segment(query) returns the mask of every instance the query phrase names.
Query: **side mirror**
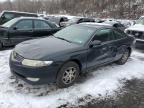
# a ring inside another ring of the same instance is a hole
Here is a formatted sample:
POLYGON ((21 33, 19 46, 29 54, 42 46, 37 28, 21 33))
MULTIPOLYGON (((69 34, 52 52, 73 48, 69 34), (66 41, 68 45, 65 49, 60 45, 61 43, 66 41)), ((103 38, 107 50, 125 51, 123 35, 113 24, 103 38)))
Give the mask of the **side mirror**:
POLYGON ((17 27, 13 27, 13 30, 17 30, 18 28, 17 27))
POLYGON ((91 42, 90 47, 92 47, 96 45, 101 45, 102 42, 98 40, 94 40, 96 41, 91 42))

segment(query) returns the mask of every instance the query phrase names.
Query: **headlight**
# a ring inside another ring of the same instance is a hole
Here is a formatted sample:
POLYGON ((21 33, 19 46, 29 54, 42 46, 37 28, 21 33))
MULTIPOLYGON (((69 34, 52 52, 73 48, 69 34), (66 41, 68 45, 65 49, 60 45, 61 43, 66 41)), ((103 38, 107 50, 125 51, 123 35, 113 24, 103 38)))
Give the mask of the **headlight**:
POLYGON ((22 61, 22 65, 33 67, 41 67, 50 65, 54 62, 52 61, 43 61, 33 60, 25 59, 22 61))

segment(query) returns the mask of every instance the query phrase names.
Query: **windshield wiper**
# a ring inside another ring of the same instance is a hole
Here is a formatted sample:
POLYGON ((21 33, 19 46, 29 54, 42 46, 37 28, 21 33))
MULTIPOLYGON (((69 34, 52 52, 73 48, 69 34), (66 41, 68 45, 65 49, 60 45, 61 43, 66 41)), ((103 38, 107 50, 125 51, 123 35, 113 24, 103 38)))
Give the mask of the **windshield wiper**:
POLYGON ((61 37, 57 37, 53 35, 54 37, 59 39, 64 40, 70 43, 71 43, 73 42, 61 37))

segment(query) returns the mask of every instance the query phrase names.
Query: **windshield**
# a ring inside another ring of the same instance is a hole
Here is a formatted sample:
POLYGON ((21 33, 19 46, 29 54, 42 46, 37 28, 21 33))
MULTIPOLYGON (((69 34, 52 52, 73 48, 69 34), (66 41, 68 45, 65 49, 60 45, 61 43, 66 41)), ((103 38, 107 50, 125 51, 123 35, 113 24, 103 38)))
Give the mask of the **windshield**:
POLYGON ((9 28, 10 27, 18 21, 16 17, 15 19, 13 19, 7 22, 2 25, 4 27, 8 27, 9 28))
POLYGON ((137 20, 136 24, 140 24, 144 25, 144 17, 142 17, 138 20, 137 20))
POLYGON ((84 44, 87 42, 96 30, 95 28, 83 26, 81 25, 71 25, 73 26, 66 27, 66 28, 61 30, 53 35, 58 38, 62 38, 68 41, 79 44, 83 45, 84 44))

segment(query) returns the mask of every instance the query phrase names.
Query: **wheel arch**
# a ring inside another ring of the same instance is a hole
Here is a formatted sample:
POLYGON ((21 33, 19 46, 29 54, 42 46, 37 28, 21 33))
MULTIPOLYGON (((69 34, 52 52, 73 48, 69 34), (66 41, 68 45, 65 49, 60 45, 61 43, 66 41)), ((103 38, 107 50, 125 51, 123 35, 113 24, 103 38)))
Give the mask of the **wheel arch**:
POLYGON ((81 74, 82 66, 82 65, 80 61, 76 59, 71 59, 67 62, 76 62, 74 63, 78 64, 80 71, 81 74))
POLYGON ((78 64, 80 71, 79 75, 80 73, 81 75, 82 70, 82 66, 81 62, 77 59, 70 59, 66 61, 60 66, 60 68, 58 70, 56 77, 56 79, 59 72, 63 65, 69 62, 76 62, 74 63, 78 64))
POLYGON ((127 48, 129 51, 130 52, 129 55, 130 56, 132 52, 132 48, 131 47, 127 47, 127 48))

